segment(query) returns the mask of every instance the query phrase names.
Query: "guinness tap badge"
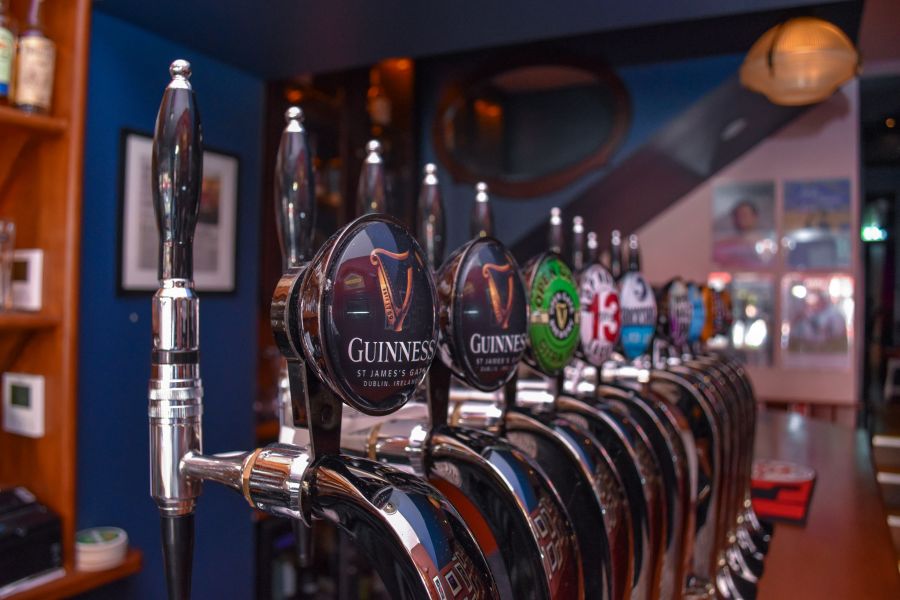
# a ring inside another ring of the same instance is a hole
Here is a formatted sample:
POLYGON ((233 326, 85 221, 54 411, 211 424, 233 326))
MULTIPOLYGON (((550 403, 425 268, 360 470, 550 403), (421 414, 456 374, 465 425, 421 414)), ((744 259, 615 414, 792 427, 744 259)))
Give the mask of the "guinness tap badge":
POLYGON ((448 367, 460 378, 476 388, 486 391, 498 389, 512 377, 526 348, 527 323, 524 286, 514 259, 505 247, 494 238, 484 237, 473 240, 456 251, 439 271, 438 275, 441 310, 441 355, 448 367))
POLYGON ((514 274, 512 265, 509 262, 502 265, 491 263, 486 263, 482 268, 482 275, 488 282, 488 288, 492 309, 497 323, 502 329, 507 330, 515 295, 513 287, 514 274), (495 273, 505 274, 507 300, 504 306, 499 289, 499 288, 492 274, 495 273))
POLYGON ((408 231, 395 219, 381 215, 367 215, 356 220, 326 242, 306 270, 297 312, 303 320, 305 334, 294 337, 302 343, 314 369, 348 404, 367 414, 385 414, 397 409, 408 400, 424 377, 437 349, 436 293, 433 280, 420 247, 408 231))
POLYGON ((397 307, 394 290, 381 256, 387 256, 397 261, 405 261, 409 256, 409 251, 397 253, 380 248, 374 248, 370 254, 370 262, 376 266, 386 320, 390 328, 397 332, 402 331, 404 321, 411 305, 412 293, 412 283, 413 271, 407 266, 406 271, 406 283, 401 306, 397 307))

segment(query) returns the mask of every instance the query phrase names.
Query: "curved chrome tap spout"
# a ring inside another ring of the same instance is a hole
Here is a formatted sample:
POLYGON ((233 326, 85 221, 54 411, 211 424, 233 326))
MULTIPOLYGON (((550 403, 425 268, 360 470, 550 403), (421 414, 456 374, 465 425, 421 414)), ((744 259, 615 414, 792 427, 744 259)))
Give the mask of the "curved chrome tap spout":
POLYGON ((392 599, 431 599, 498 598, 487 563, 458 512, 434 488, 415 476, 400 472, 373 461, 345 456, 325 456, 315 462, 305 479, 310 488, 311 513, 315 516, 335 522, 361 548, 378 572, 392 599))

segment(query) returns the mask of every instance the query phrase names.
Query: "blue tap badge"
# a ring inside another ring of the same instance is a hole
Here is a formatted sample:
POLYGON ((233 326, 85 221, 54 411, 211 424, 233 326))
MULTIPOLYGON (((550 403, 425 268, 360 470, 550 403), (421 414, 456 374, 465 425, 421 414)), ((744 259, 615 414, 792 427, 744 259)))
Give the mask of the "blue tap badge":
POLYGON ((691 314, 690 325, 688 331, 688 343, 694 343, 700 341, 706 318, 706 309, 702 294, 698 285, 694 283, 688 283, 688 296, 691 307, 691 314))
POLYGON ((621 305, 621 335, 620 339, 623 350, 628 359, 634 359, 648 352, 653 335, 656 327, 657 311, 655 296, 651 287, 639 272, 632 271, 625 274, 621 281, 620 301, 621 305))

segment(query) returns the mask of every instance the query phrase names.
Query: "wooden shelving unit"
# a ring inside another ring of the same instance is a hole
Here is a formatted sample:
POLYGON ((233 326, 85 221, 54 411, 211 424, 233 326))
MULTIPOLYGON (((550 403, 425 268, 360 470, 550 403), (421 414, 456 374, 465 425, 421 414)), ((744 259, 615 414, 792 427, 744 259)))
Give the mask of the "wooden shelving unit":
POLYGON ((130 549, 123 564, 112 569, 95 572, 84 572, 71 570, 62 577, 51 581, 39 586, 12 596, 9 600, 53 600, 71 597, 134 574, 141 570, 143 556, 139 550, 130 549))
MULTIPOLYGON (((47 598, 68 597, 132 574, 141 568, 141 553, 132 549, 124 565, 100 573, 81 573, 74 570, 74 536, 76 525, 77 381, 78 313, 85 105, 91 6, 90 0, 45 0, 44 12, 47 34, 58 44, 52 111, 50 115, 31 115, 6 106, 0 107, 0 218, 15 221, 17 248, 40 248, 44 251, 43 308, 39 313, 0 313, 0 371, 19 372, 45 376, 45 435, 37 440, 0 431, 0 485, 24 485, 60 516, 63 524, 64 577, 18 595, 13 598, 47 598)), ((11 0, 11 11, 20 24, 24 22, 29 0, 11 0)))

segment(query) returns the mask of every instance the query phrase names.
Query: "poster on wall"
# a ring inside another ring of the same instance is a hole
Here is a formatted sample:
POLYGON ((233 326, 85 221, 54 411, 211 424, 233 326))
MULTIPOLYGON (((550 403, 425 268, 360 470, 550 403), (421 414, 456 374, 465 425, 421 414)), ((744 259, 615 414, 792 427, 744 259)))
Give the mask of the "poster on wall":
POLYGON ((771 366, 773 351, 773 327, 775 320, 775 296, 773 279, 770 275, 751 273, 737 273, 732 276, 731 284, 732 306, 733 310, 732 345, 736 353, 745 364, 756 366, 771 366))
POLYGON ((850 266, 851 239, 850 184, 849 179, 830 179, 828 180, 788 181, 784 182, 784 227, 785 235, 782 242, 786 252, 787 265, 791 269, 800 270, 845 268, 850 266))
POLYGON ((777 252, 775 217, 775 186, 773 181, 757 182, 724 182, 715 186, 713 193, 712 212, 712 257, 714 262, 721 266, 736 268, 749 268, 764 267, 773 262, 777 252))
POLYGON ((849 370, 851 366, 853 337, 854 281, 851 276, 843 274, 808 276, 801 273, 786 273, 782 280, 782 303, 781 348, 782 366, 787 368, 832 369, 849 370))

